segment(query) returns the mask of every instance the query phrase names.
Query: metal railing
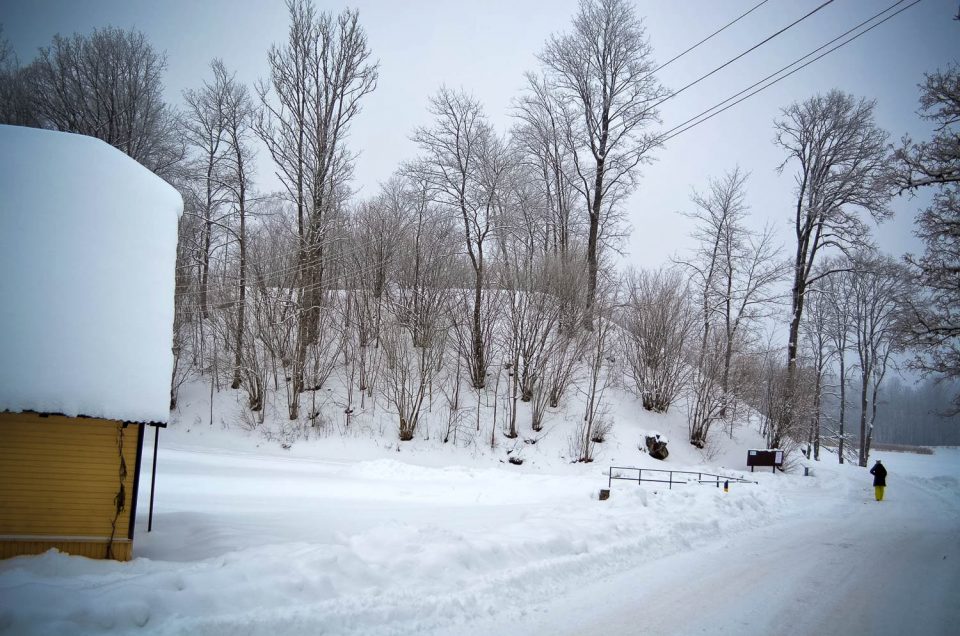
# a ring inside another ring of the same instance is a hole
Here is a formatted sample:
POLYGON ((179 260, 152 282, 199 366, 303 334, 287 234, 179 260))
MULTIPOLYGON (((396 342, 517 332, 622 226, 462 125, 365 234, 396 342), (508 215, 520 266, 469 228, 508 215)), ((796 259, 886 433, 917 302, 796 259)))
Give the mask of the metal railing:
POLYGON ((718 489, 722 482, 743 483, 749 483, 756 484, 757 482, 738 477, 721 475, 703 472, 657 469, 630 467, 622 467, 610 466, 608 473, 608 489, 612 487, 612 480, 625 480, 639 483, 644 482, 667 483, 668 489, 672 489, 672 484, 686 484, 694 482, 701 484, 706 483, 715 483, 718 489), (637 471, 637 477, 614 474, 614 471, 637 471), (674 475, 697 475, 696 480, 690 479, 674 479, 674 475), (655 475, 645 478, 644 473, 655 475), (664 474, 669 479, 661 479, 664 474))

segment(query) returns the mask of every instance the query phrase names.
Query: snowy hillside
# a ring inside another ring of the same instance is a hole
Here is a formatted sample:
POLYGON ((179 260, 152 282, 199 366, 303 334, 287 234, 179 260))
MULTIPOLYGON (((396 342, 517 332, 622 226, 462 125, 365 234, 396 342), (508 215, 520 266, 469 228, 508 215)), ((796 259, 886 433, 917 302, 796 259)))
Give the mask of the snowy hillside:
MULTIPOLYGON (((617 600, 616 611, 627 611, 641 600, 625 593, 642 583, 649 599, 665 600, 656 579, 671 576, 674 561, 698 554, 709 555, 682 566, 691 583, 709 575, 718 587, 734 589, 743 583, 739 549, 722 558, 717 547, 758 536, 756 548, 805 537, 812 530, 832 537, 831 523, 846 517, 846 529, 859 527, 858 516, 872 506, 884 506, 868 523, 916 524, 936 506, 941 526, 957 529, 960 510, 960 452, 945 449, 934 456, 883 455, 892 472, 889 502, 874 503, 865 469, 835 465, 831 455, 815 466, 814 476, 745 472, 745 450, 760 441, 748 426, 718 443, 711 461, 684 441, 683 417, 648 415, 625 395, 617 395, 619 422, 591 464, 572 463, 565 456, 569 426, 562 415, 547 425, 537 444, 523 444, 524 465, 508 464, 505 447, 459 446, 434 439, 398 444, 392 434, 323 435, 291 444, 240 429, 217 414, 229 412, 230 390, 220 393, 212 427, 202 416, 210 411, 200 383, 186 386, 178 416, 160 438, 154 530, 146 534, 150 447, 145 449, 135 560, 129 563, 100 562, 54 553, 0 562, 0 633, 307 634, 595 633, 591 621, 619 616, 600 610, 605 598, 617 600), (760 483, 732 484, 728 493, 711 485, 614 482, 609 501, 597 500, 609 464, 742 474, 760 483), (639 436, 654 428, 673 441, 669 459, 662 463, 637 450, 639 436), (593 586, 597 617, 584 612, 578 594, 593 586)), ((658 617, 657 630, 623 633, 683 633, 684 612, 665 604, 671 614, 658 617)), ((748 600, 747 625, 765 624, 777 608, 748 600)), ((802 550, 779 564, 785 574, 801 566, 802 550)), ((958 579, 955 566, 940 587, 958 579)), ((960 559, 953 541, 949 559, 960 559)), ((940 526, 927 528, 935 539, 940 526)))

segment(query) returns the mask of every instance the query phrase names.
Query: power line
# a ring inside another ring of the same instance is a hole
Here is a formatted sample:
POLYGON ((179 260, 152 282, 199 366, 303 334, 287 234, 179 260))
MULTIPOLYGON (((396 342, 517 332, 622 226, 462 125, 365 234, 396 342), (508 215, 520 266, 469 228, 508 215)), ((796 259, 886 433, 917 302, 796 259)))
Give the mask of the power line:
POLYGON ((654 74, 697 48, 742 19, 769 1, 770 0, 763 0, 747 11, 698 42, 651 71, 650 74, 654 74))
POLYGON ((666 132, 659 141, 665 142, 705 122, 719 114, 755 95, 853 41, 922 1, 916 0, 873 25, 851 37, 798 67, 705 117, 709 113, 753 88, 772 78, 816 53, 906 1, 900 0, 849 30, 763 79, 746 88, 666 132))
POLYGON ((907 0, 899 0, 897 2, 853 27, 840 35, 780 69, 720 102, 672 128, 664 134, 663 141, 673 137, 674 132, 736 98, 755 87, 789 69, 802 61, 815 54, 880 16, 907 0))
POLYGON ((650 108, 654 108, 680 94, 755 50, 821 10, 835 0, 827 0, 817 7, 788 25, 782 28, 776 32, 717 67, 655 103, 650 108))

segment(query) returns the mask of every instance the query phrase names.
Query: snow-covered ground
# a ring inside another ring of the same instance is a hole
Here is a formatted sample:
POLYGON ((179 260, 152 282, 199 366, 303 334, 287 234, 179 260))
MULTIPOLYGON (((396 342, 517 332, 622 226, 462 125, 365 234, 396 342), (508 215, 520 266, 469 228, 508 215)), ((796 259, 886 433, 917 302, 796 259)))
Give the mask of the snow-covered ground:
POLYGON ((958 623, 960 583, 960 450, 940 448, 934 456, 878 453, 890 470, 888 500, 877 504, 865 469, 835 465, 832 456, 816 465, 813 476, 745 472, 745 450, 760 442, 746 427, 718 447, 709 461, 688 445, 673 443, 671 457, 661 464, 637 450, 638 437, 653 424, 670 437, 683 440, 680 419, 645 415, 614 430, 593 464, 572 464, 561 456, 566 438, 550 434, 526 448, 522 467, 505 463, 503 449, 457 448, 435 440, 399 446, 383 437, 333 435, 286 448, 252 434, 182 418, 161 434, 154 531, 146 532, 151 445, 145 451, 134 561, 127 563, 101 562, 55 553, 0 561, 0 632, 12 634, 501 634, 886 633, 950 633, 958 623), (758 484, 732 484, 729 493, 710 485, 673 486, 614 482, 610 500, 597 500, 609 465, 660 467, 751 476, 758 484))

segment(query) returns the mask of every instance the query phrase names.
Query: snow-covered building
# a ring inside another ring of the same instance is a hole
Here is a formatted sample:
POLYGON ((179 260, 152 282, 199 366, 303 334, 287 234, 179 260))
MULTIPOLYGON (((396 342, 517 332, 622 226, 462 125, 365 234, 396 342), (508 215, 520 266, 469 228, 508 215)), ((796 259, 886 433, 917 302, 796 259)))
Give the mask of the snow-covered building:
POLYGON ((76 555, 130 559, 145 427, 164 426, 169 415, 177 226, 183 203, 176 190, 125 154, 95 138, 43 130, 0 125, 0 558, 41 552, 53 547, 76 555))

